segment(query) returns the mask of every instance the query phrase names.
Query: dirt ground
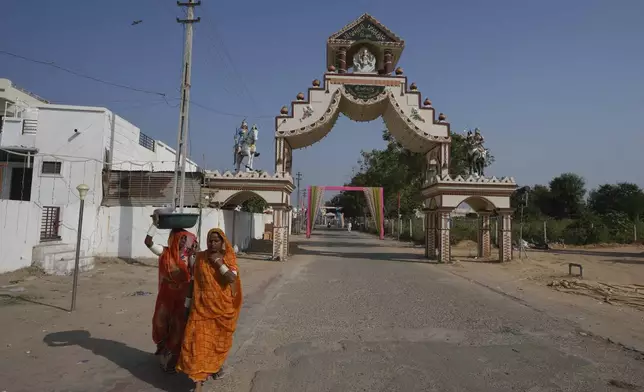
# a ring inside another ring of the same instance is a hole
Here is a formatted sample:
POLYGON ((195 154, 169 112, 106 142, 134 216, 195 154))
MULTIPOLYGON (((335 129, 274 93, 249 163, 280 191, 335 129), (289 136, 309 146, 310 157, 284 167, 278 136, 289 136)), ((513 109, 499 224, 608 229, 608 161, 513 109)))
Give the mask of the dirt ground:
MULTIPOLYGON (((519 252, 515 250, 514 259, 511 263, 500 264, 499 268, 510 273, 519 275, 523 278, 543 282, 549 282, 554 279, 568 278, 569 268, 569 263, 582 264, 584 280, 625 285, 644 284, 644 247, 640 246, 616 247, 598 247, 568 247, 546 251, 534 250, 529 250, 519 257, 519 252)), ((452 254, 456 261, 463 262, 476 262, 476 243, 469 241, 465 241, 453 247, 452 254)), ((493 258, 499 257, 496 248, 493 252, 493 258)), ((578 269, 574 268, 573 273, 577 273, 578 269)))
POLYGON ((616 247, 605 246, 587 247, 569 247, 547 251, 529 250, 520 257, 515 249, 513 261, 505 263, 497 263, 498 252, 493 250, 493 261, 476 259, 476 243, 460 243, 451 250, 455 262, 444 267, 453 273, 471 281, 512 297, 532 308, 572 321, 585 331, 640 351, 644 352, 644 277, 644 248, 638 246, 616 247), (583 277, 569 276, 568 263, 580 264, 583 268, 583 277))
MULTIPOLYGON (((0 312, 2 316, 2 333, 0 337, 0 391, 42 390, 43 383, 50 382, 52 386, 59 382, 62 375, 71 382, 82 379, 88 368, 109 368, 113 362, 127 368, 121 361, 138 361, 148 363, 148 358, 155 349, 151 339, 151 318, 153 314, 157 281, 157 269, 153 263, 141 262, 127 263, 119 258, 99 261, 91 272, 80 274, 76 310, 73 314, 68 311, 71 303, 72 277, 46 276, 35 270, 23 270, 8 274, 0 275, 0 312), (41 369, 46 372, 51 372, 51 376, 43 376, 32 385, 25 385, 20 376, 28 368, 41 369), (65 346, 78 346, 74 348, 59 346, 50 341, 57 334, 65 335, 68 341, 65 346), (84 331, 91 331, 92 337, 86 336, 84 331), (58 359, 52 363, 52 356, 58 359), (23 383, 16 387, 19 380, 23 383)), ((244 307, 261 300, 263 291, 273 280, 278 278, 287 264, 265 260, 267 255, 253 255, 238 258, 244 290, 244 307)), ((160 373, 141 369, 143 376, 160 373)), ((147 380, 153 386, 158 380, 147 380)))

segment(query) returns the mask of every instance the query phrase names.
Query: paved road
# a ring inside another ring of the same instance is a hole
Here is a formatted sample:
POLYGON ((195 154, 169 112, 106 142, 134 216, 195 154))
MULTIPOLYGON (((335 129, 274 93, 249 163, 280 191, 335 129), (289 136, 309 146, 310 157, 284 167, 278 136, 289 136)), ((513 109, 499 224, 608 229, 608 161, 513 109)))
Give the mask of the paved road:
POLYGON ((268 289, 262 303, 250 304, 238 332, 235 350, 229 362, 231 375, 210 385, 213 391, 283 392, 410 391, 607 391, 632 390, 644 385, 644 362, 641 355, 586 335, 569 322, 558 320, 449 273, 440 266, 424 263, 404 252, 363 234, 340 231, 321 231, 302 245, 303 253, 294 258, 292 269, 268 289))

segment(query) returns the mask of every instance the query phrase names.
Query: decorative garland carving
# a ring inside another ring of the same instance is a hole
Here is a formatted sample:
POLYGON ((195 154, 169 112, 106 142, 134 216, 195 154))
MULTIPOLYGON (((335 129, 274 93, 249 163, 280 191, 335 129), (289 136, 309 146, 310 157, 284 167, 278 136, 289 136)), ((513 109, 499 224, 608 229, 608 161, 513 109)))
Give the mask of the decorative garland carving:
POLYGON ((339 88, 332 94, 329 106, 322 116, 316 121, 310 124, 303 127, 297 129, 285 130, 279 130, 276 132, 278 136, 285 137, 299 135, 308 133, 318 127, 323 126, 333 119, 334 115, 338 109, 340 102, 341 96, 341 92, 339 88))
POLYGON ((288 172, 283 174, 281 173, 270 174, 266 172, 244 172, 242 171, 234 173, 230 171, 226 171, 223 173, 221 173, 217 170, 210 172, 206 172, 205 175, 206 179, 227 179, 240 178, 247 179, 270 180, 287 180, 292 181, 292 176, 288 172))
POLYGON ((503 185, 516 185, 515 179, 512 177, 504 177, 498 178, 495 176, 490 177, 478 176, 470 175, 465 177, 461 176, 452 177, 449 175, 445 175, 443 176, 436 176, 430 179, 429 184, 440 183, 473 183, 480 184, 503 185))
POLYGON ((344 89, 347 94, 358 100, 364 101, 368 101, 377 97, 385 92, 385 86, 365 85, 361 85, 345 84, 344 89))
POLYGON ((372 105, 380 102, 387 98, 387 88, 384 86, 363 86, 366 87, 376 87, 374 88, 383 87, 379 94, 367 99, 358 98, 351 93, 346 87, 345 85, 338 89, 342 91, 342 97, 355 104, 362 105, 372 105))
POLYGON ((429 140, 443 142, 451 142, 451 136, 435 136, 421 130, 412 120, 409 116, 407 116, 396 99, 394 93, 390 92, 388 95, 390 103, 393 107, 399 116, 405 123, 407 128, 423 138, 429 140))

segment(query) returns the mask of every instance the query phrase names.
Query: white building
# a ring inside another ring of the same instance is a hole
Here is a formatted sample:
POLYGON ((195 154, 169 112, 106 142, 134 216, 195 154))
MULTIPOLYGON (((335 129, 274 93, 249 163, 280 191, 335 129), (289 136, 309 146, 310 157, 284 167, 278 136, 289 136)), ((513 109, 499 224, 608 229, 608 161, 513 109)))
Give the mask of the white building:
MULTIPOLYGON (((0 79, 0 273, 58 257, 67 259, 75 248, 77 231, 79 202, 76 186, 83 183, 91 188, 85 200, 84 228, 81 252, 91 258, 95 253, 101 205, 118 206, 123 199, 134 205, 152 205, 170 201, 172 192, 166 189, 174 171, 175 151, 167 145, 144 134, 137 127, 105 108, 53 104, 14 85, 8 79, 0 79), (145 198, 151 194, 157 194, 151 201, 145 198), (124 182, 130 186, 124 191, 124 182), (159 185, 159 178, 165 182, 159 185)), ((195 174, 199 169, 193 161, 189 161, 186 170, 195 174)))

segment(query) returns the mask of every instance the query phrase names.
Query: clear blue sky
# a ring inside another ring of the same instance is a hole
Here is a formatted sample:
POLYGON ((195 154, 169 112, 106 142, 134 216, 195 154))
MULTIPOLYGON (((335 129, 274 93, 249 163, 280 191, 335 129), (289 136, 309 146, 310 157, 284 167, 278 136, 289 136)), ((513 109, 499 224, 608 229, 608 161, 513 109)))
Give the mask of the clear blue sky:
MULTIPOLYGON (((430 1, 334 0, 321 1, 205 1, 197 10, 203 21, 197 25, 194 48, 193 99, 215 111, 191 106, 191 156, 211 169, 231 168, 233 131, 245 115, 260 127, 258 168, 273 171, 273 117, 300 92, 305 92, 313 79, 320 79, 325 69, 325 43, 328 36, 367 11, 407 41, 400 65, 439 111, 447 114, 454 130, 479 126, 497 160, 488 174, 513 176, 522 184, 545 183, 559 173, 570 171, 584 175, 590 188, 605 182, 629 181, 644 185, 643 155, 644 141, 644 0, 555 0, 539 1, 493 0, 430 1)), ((111 81, 178 96, 183 35, 174 18, 181 13, 174 0, 135 0, 81 1, 26 0, 4 2, 0 17, 1 49, 52 62, 111 81), (142 19, 143 23, 131 27, 131 21, 142 19)), ((0 76, 57 103, 106 106, 141 128, 145 133, 175 145, 179 110, 154 96, 103 85, 47 67, 0 55, 0 76)), ((339 185, 348 180, 362 149, 384 148, 381 122, 355 124, 342 118, 328 137, 312 147, 294 152, 294 170, 303 172, 304 184, 339 185)))

